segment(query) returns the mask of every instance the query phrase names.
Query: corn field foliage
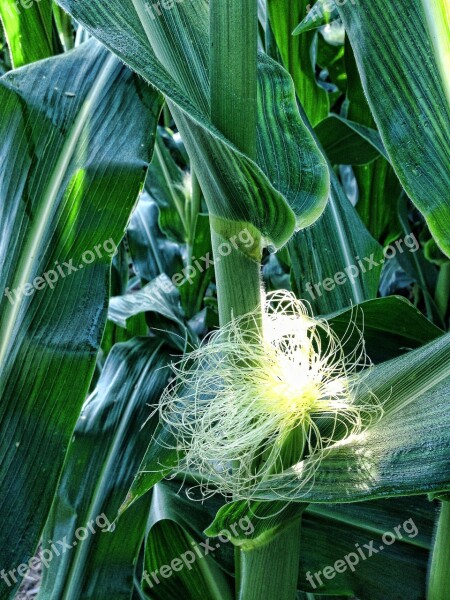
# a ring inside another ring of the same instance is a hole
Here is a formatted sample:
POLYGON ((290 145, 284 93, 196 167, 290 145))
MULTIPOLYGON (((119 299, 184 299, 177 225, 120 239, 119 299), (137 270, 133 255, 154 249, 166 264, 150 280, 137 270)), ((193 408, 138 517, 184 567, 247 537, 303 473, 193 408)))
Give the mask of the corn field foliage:
POLYGON ((449 600, 450 593, 450 8, 447 0, 269 0, 0 0, 0 600, 343 600, 449 600))

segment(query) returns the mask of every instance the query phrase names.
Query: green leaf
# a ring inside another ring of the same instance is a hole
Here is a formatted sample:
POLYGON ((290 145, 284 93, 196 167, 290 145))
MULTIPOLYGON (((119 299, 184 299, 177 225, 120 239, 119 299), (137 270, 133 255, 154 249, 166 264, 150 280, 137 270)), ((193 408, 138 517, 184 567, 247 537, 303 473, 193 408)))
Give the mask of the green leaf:
POLYGON ((443 252, 450 256, 450 198, 448 192, 448 182, 450 178, 450 152, 448 142, 450 127, 450 107, 446 99, 441 78, 426 25, 421 0, 400 0, 395 3, 387 3, 382 0, 360 0, 355 6, 348 2, 338 8, 354 51, 366 96, 392 164, 405 191, 424 216, 433 235, 443 252))
POLYGON ((13 66, 15 68, 43 59, 62 52, 62 47, 56 35, 52 15, 52 0, 42 0, 29 2, 29 6, 25 7, 25 2, 20 2, 16 0, 3 0, 0 4, 0 17, 2 21, 9 47, 13 66))
MULTIPOLYGON (((0 392, 2 397, 1 424, 3 435, 0 448, 0 482, 3 492, 0 502, 0 513, 2 522, 0 560, 2 567, 8 570, 29 559, 35 550, 52 501, 66 451, 91 379, 105 324, 111 256, 123 236, 128 219, 138 197, 152 151, 153 135, 161 105, 160 96, 143 88, 135 76, 96 42, 91 42, 68 54, 30 65, 7 75, 0 80, 0 102, 3 108, 0 123, 2 177, 0 186, 2 235, 0 247, 1 278, 0 321, 0 392), (51 274, 49 284, 33 290, 11 304, 6 296, 17 297, 13 290, 43 274, 51 274), (65 262, 76 268, 69 276, 65 262)), ((0 593, 1 598, 7 597, 11 590, 0 593)))
POLYGON ((425 596, 425 587, 428 557, 432 539, 435 517, 435 506, 422 497, 392 499, 341 505, 309 505, 302 518, 302 537, 299 582, 299 588, 322 598, 322 594, 356 596, 365 600, 384 600, 388 598, 407 598, 413 600, 422 600, 425 596), (334 571, 327 571, 327 578, 323 574, 326 566, 332 567, 334 571), (385 536, 389 544, 383 543, 382 537, 385 533, 393 534, 385 536), (392 535, 397 539, 392 543, 392 535), (355 563, 352 569, 349 564, 355 563), (338 571, 334 570, 336 564, 338 571))
POLYGON ((331 92, 330 103, 332 106, 339 97, 341 92, 345 94, 347 86, 347 75, 345 67, 345 44, 334 45, 327 42, 322 34, 318 35, 317 59, 317 63, 323 71, 328 73, 331 81, 337 88, 334 92, 331 92))
POLYGON ((186 185, 184 173, 178 166, 159 135, 155 146, 156 150, 149 171, 146 182, 146 187, 153 199, 157 202, 159 210, 159 225, 163 233, 171 240, 181 244, 186 242, 187 229, 185 223, 181 220, 185 213, 186 197, 186 185))
POLYGON ((180 245, 169 240, 163 235, 158 225, 160 211, 155 201, 144 191, 141 197, 127 229, 127 239, 134 268, 144 285, 163 273, 170 277, 182 270, 183 264, 180 245))
POLYGON ((365 404, 374 395, 384 401, 384 416, 359 435, 353 435, 331 447, 323 459, 316 473, 313 487, 295 493, 303 467, 301 463, 286 471, 274 493, 267 484, 262 483, 256 497, 260 499, 279 499, 279 494, 288 495, 294 500, 305 502, 353 502, 364 499, 425 494, 431 492, 449 491, 450 487, 450 412, 447 407, 450 390, 450 334, 446 334, 437 340, 397 358, 374 367, 363 379, 357 395, 357 403, 365 404))
POLYGON ((387 157, 386 152, 377 131, 335 115, 331 115, 322 121, 315 129, 317 135, 329 159, 332 164, 349 165, 363 165, 372 162, 381 155, 387 157))
POLYGON ((39 600, 53 600, 60 598, 71 600, 110 598, 126 600, 130 598, 137 559, 144 538, 151 496, 138 503, 114 525, 113 532, 99 527, 96 523, 112 523, 146 449, 149 433, 157 424, 157 416, 146 423, 168 381, 170 354, 161 347, 161 341, 142 337, 114 347, 109 356, 96 389, 87 402, 78 421, 66 459, 54 504, 45 530, 43 548, 53 552, 47 540, 64 540, 72 547, 59 556, 54 556, 43 573, 43 582, 38 596, 39 600), (80 541, 78 529, 92 521, 96 524, 84 541, 80 541))
POLYGON ((271 28, 282 58, 283 64, 293 79, 297 95, 310 122, 314 126, 327 116, 329 109, 329 102, 327 92, 317 84, 315 73, 315 65, 313 61, 313 51, 316 40, 315 32, 295 38, 291 34, 292 30, 302 16, 307 14, 308 0, 268 0, 268 9, 271 28))
POLYGON ((251 551, 270 542, 280 534, 292 527, 293 523, 299 522, 307 504, 287 503, 282 501, 266 502, 256 502, 238 501, 226 504, 218 512, 214 520, 205 531, 206 535, 213 537, 219 535, 223 530, 229 532, 229 538, 232 543, 245 551, 251 551), (242 528, 232 527, 242 520, 252 524, 251 532, 242 528))
MULTIPOLYGON (((392 167, 383 157, 379 157, 369 165, 355 166, 353 171, 358 188, 358 200, 356 208, 363 222, 373 237, 383 245, 387 245, 399 237, 401 230, 397 210, 399 199, 404 192, 392 167)), ((410 234, 410 228, 404 234, 410 234)))
POLYGON ((435 517, 434 507, 423 497, 415 497, 346 504, 306 504, 288 505, 279 501, 254 503, 236 502, 225 505, 219 511, 212 525, 207 528, 205 534, 215 536, 222 530, 227 530, 241 518, 247 519, 255 529, 249 538, 239 528, 231 538, 233 543, 244 549, 257 547, 258 542, 270 540, 301 517, 299 589, 312 593, 353 596, 354 595, 371 600, 383 600, 395 593, 400 597, 422 598, 425 585, 428 555, 431 544, 435 517), (328 579, 323 576, 323 569, 339 560, 344 560, 347 554, 357 552, 355 544, 359 545, 366 558, 360 557, 355 571, 347 568, 328 579), (394 545, 385 545, 383 551, 375 554, 366 561, 369 553, 364 545, 375 539, 375 551, 382 544, 381 536, 386 532, 395 532, 396 526, 399 533, 393 533, 398 538, 394 545), (391 574, 380 581, 379 572, 391 574), (313 586, 307 578, 308 571, 312 578, 313 586), (319 579, 314 578, 314 573, 318 573, 319 579))
POLYGON ((120 516, 126 511, 145 494, 174 470, 179 462, 179 455, 176 449, 175 440, 167 426, 164 426, 160 423, 156 428, 146 452, 133 481, 129 491, 119 511, 120 516))
MULTIPOLYGON (((397 259, 404 271, 416 281, 423 295, 427 318, 434 321, 440 326, 444 326, 444 322, 440 316, 439 311, 434 300, 434 293, 437 287, 438 275, 438 269, 425 258, 423 248, 419 248, 416 252, 399 254, 397 259)), ((403 234, 407 234, 410 228, 409 213, 410 204, 406 196, 402 195, 399 200, 397 208, 398 215, 403 234)))
POLYGON ((448 35, 449 21, 449 9, 447 0, 422 0, 422 3, 430 36, 433 44, 435 55, 447 97, 448 102, 450 105, 450 84, 448 76, 450 65, 450 36, 448 35))
POLYGON ((152 526, 147 539, 144 564, 145 568, 142 588, 147 597, 154 597, 160 600, 225 600, 232 600, 232 580, 223 573, 211 556, 205 556, 201 554, 202 550, 199 544, 204 538, 194 538, 175 522, 170 520, 160 520, 152 526), (168 578, 163 578, 160 572, 162 568, 165 577, 169 574, 168 578), (196 547, 201 555, 194 554, 196 547), (171 566, 175 565, 175 572, 171 566))
POLYGON ((161 275, 138 291, 128 293, 124 295, 110 298, 108 318, 121 327, 126 328, 128 319, 141 313, 152 313, 147 315, 149 327, 155 331, 158 336, 164 337, 176 348, 183 352, 187 345, 197 344, 198 340, 195 334, 185 325, 184 316, 180 306, 180 297, 174 285, 166 275, 161 275))
MULTIPOLYGON (((101 346, 101 352, 97 359, 97 371, 98 369, 99 363, 102 364, 115 344, 129 341, 135 337, 144 336, 148 335, 148 327, 143 313, 127 319, 127 328, 125 329, 108 320, 106 324, 101 346)), ((96 386, 97 380, 92 379, 90 388, 91 390, 96 386)))
MULTIPOLYGON (((392 167, 388 162, 389 158, 383 145, 380 141, 380 135, 376 133, 378 140, 381 144, 383 157, 378 157, 373 163, 354 167, 353 171, 358 188, 358 199, 356 208, 363 222, 376 240, 383 244, 389 243, 398 236, 400 229, 397 211, 398 199, 404 192, 392 167)), ((346 37, 345 48, 345 64, 347 75, 347 100, 345 113, 347 118, 360 128, 367 131, 373 131, 376 127, 362 86, 361 79, 350 44, 346 37)))
POLYGON ((338 18, 339 14, 336 7, 335 3, 329 0, 317 0, 311 8, 311 4, 307 5, 309 9, 306 15, 292 32, 292 35, 296 36, 313 30, 319 27, 327 24, 338 18))
POLYGON ((186 276, 178 286, 178 288, 181 298, 182 305, 188 318, 192 318, 200 311, 206 290, 213 277, 214 273, 213 265, 207 264, 213 259, 211 240, 211 235, 209 217, 203 214, 199 214, 196 221, 196 227, 195 236, 192 246, 192 252, 191 269, 187 264, 183 272, 186 276))
POLYGON ((315 313, 325 314, 334 312, 376 297, 381 269, 382 250, 380 246, 371 236, 362 223, 355 209, 347 198, 337 177, 330 167, 332 189, 328 205, 322 216, 311 228, 297 233, 289 244, 292 266, 291 275, 292 287, 298 297, 302 298, 310 303, 315 313), (358 266, 358 260, 368 267, 363 270, 358 266), (336 284, 335 275, 340 283, 336 284), (304 260, 309 256, 312 260, 304 260))
POLYGON ((161 275, 138 291, 128 293, 121 296, 111 297, 109 305, 108 318, 121 327, 126 328, 127 319, 142 312, 154 312, 159 313, 183 328, 183 316, 180 309, 178 295, 174 286, 166 275, 161 275))
POLYGON ((231 600, 233 596, 231 589, 233 581, 221 570, 224 563, 232 568, 232 546, 226 540, 209 542, 202 532, 222 500, 211 498, 206 503, 190 500, 180 491, 180 485, 175 482, 163 482, 156 485, 154 489, 145 550, 145 577, 142 582, 143 590, 151 596, 155 595, 160 600, 201 600, 206 598, 213 600, 231 600), (169 569, 174 560, 179 559, 169 578, 163 577, 160 573, 165 564, 169 569), (200 544, 206 542, 206 548, 200 544))
POLYGON ((331 326, 335 332, 344 342, 344 349, 348 347, 348 353, 357 346, 362 331, 364 338, 366 352, 374 363, 380 363, 388 360, 440 337, 444 332, 424 317, 420 311, 404 298, 399 296, 391 296, 370 300, 362 303, 358 306, 327 317, 331 326), (356 329, 352 327, 351 322, 355 325, 356 329))
POLYGON ((178 4, 171 10, 166 10, 156 19, 152 19, 142 0, 109 3, 107 11, 101 2, 60 0, 60 4, 89 30, 166 96, 208 204, 210 215, 216 217, 216 227, 220 227, 221 219, 253 224, 273 246, 282 246, 290 237, 295 227, 306 227, 316 220, 325 207, 328 191, 328 174, 323 158, 298 112, 293 83, 286 71, 265 55, 259 55, 258 153, 256 163, 241 153, 212 126, 209 119, 208 38, 208 7, 206 1, 178 4), (184 60, 179 60, 180 53, 184 55, 184 60))

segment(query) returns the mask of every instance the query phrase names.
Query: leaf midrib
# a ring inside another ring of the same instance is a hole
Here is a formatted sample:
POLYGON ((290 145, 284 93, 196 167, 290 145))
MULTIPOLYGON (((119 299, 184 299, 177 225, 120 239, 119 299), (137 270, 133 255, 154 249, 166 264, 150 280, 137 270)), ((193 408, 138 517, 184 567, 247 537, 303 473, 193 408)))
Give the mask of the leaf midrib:
MULTIPOLYGON (((49 220, 59 196, 59 192, 69 166, 74 156, 79 140, 93 110, 104 92, 105 87, 119 63, 112 53, 106 60, 95 80, 81 107, 54 167, 48 184, 39 203, 40 207, 36 214, 35 223, 30 229, 27 235, 27 240, 22 251, 18 269, 11 285, 12 289, 21 289, 30 279, 42 241, 50 225, 49 220)), ((5 365, 5 359, 13 340, 15 327, 21 308, 27 296, 23 295, 21 299, 12 304, 8 304, 0 326, 0 373, 5 365)))

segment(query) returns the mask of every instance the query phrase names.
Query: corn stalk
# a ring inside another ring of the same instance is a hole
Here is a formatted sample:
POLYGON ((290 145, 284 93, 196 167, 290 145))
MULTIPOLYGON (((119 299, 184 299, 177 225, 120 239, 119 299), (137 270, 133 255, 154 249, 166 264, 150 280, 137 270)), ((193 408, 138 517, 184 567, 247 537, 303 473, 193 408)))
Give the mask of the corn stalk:
MULTIPOLYGON (((210 43, 211 117, 214 125, 243 152, 252 158, 256 156, 257 86, 257 0, 238 0, 226 3, 221 0, 210 0, 210 43)), ((281 600, 292 600, 295 596, 299 562, 300 527, 297 523, 286 532, 257 549, 244 551, 236 547, 235 556, 236 596, 241 600, 258 600, 263 597, 277 598, 281 600)), ((243 253, 241 249, 233 249, 229 256, 219 258, 219 246, 227 240, 212 219, 212 234, 213 250, 216 257, 216 274, 220 321, 222 326, 234 318, 250 313, 256 314, 256 319, 249 322, 253 325, 261 319, 261 304, 260 261, 243 253)))

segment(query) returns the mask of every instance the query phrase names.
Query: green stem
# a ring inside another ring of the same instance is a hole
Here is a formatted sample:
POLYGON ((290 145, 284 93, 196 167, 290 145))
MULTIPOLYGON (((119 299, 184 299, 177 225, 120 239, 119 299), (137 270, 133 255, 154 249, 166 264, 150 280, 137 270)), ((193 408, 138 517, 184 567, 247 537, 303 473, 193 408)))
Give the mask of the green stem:
MULTIPOLYGON (((257 0, 210 0, 210 44, 211 118, 214 125, 243 152, 253 159, 256 155, 257 89, 257 49, 258 29, 257 0)), ((224 325, 234 318, 250 313, 256 317, 245 325, 259 330, 262 317, 261 302, 261 240, 259 234, 248 224, 240 224, 211 217, 212 242, 215 264, 220 323, 224 325), (237 237, 244 228, 251 229, 254 240, 251 251, 233 245, 230 240, 237 237)), ((236 597, 240 600, 259 600, 263 598, 276 598, 280 600, 293 600, 296 594, 299 560, 300 525, 296 524, 262 547, 249 551, 235 550, 236 597)))
POLYGON ((256 156, 257 90, 257 45, 258 27, 257 0, 210 0, 210 38, 211 42, 210 65, 211 93, 211 117, 213 122, 222 132, 229 139, 241 150, 251 157, 256 156))
POLYGON ((428 591, 427 600, 448 600, 450 593, 450 501, 443 501, 438 522, 438 526, 434 543, 429 576, 428 591))
MULTIPOLYGON (((211 42, 210 65, 211 93, 211 119, 216 127, 241 150, 251 157, 256 156, 257 87, 257 41, 258 29, 257 0, 236 0, 230 1, 210 0, 210 38, 211 42)), ((234 317, 260 310, 260 263, 257 256, 250 256, 230 243, 230 238, 221 227, 217 227, 212 220, 212 240, 218 295, 220 324, 224 325, 234 317)), ((255 246, 260 246, 260 240, 256 239, 255 246)))
POLYGON ((301 525, 297 521, 294 525, 265 545, 252 551, 242 551, 240 568, 242 582, 238 600, 261 600, 262 598, 282 600, 293 600, 296 596, 299 567, 300 539, 301 525))
POLYGON ((440 314, 443 320, 445 320, 446 314, 448 309, 450 296, 450 261, 442 264, 440 268, 435 294, 435 300, 440 314))
POLYGON ((212 226, 211 235, 214 258, 220 322, 222 326, 226 324, 234 318, 251 313, 254 315, 254 319, 249 321, 247 326, 251 327, 255 326, 259 328, 261 320, 261 266, 259 261, 246 255, 240 250, 233 247, 228 237, 216 232, 212 226))

